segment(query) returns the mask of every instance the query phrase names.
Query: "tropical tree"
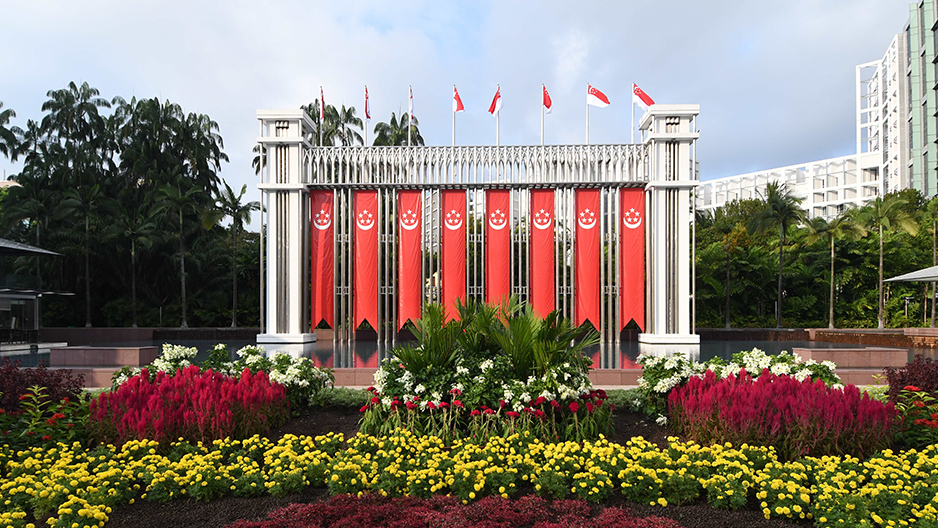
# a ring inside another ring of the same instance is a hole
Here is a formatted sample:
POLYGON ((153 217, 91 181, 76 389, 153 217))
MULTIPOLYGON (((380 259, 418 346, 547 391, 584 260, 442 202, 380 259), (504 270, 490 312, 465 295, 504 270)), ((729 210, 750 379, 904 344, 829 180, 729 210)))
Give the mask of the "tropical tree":
POLYGON ((410 133, 410 144, 416 146, 424 146, 424 140, 421 135, 418 128, 419 122, 415 117, 411 124, 409 120, 409 114, 403 113, 399 118, 392 112, 391 117, 388 123, 380 122, 376 124, 374 130, 375 135, 374 146, 404 146, 408 145, 408 129, 410 133))
POLYGON ((844 238, 855 240, 867 235, 867 230, 861 225, 855 222, 849 214, 841 214, 829 222, 820 217, 815 218, 806 223, 808 234, 806 239, 809 245, 821 240, 826 240, 830 248, 829 306, 829 328, 834 329, 834 294, 835 272, 835 241, 844 238))
POLYGON ((763 209, 759 211, 751 221, 750 226, 750 231, 764 231, 777 225, 779 237, 779 246, 777 296, 776 326, 780 328, 782 324, 783 302, 782 294, 783 288, 783 255, 786 233, 790 226, 797 225, 805 220, 807 214, 800 206, 801 199, 793 195, 786 185, 775 182, 768 182, 763 198, 763 209))
POLYGON ((84 276, 86 327, 92 327, 91 314, 91 272, 90 257, 91 231, 96 228, 100 213, 109 206, 109 199, 98 184, 88 186, 65 190, 64 197, 55 212, 55 217, 59 219, 74 218, 84 224, 83 236, 84 276))
POLYGON ((0 101, 0 153, 16 161, 18 150, 18 136, 22 133, 16 126, 10 127, 7 126, 11 119, 16 116, 15 112, 11 109, 4 110, 2 101, 0 101))
POLYGON ((314 145, 321 146, 329 146, 334 145, 337 132, 336 120, 338 113, 332 105, 326 105, 324 113, 320 111, 320 102, 318 99, 310 103, 300 107, 306 114, 313 124, 312 137, 307 139, 314 145), (321 113, 326 118, 322 119, 321 113))
POLYGON ((235 194, 229 185, 223 181, 224 189, 217 194, 214 208, 207 211, 203 218, 203 227, 210 229, 220 220, 226 217, 231 218, 232 250, 232 295, 231 328, 237 328, 237 300, 238 296, 237 281, 237 258, 238 236, 242 230, 245 223, 250 224, 250 217, 252 212, 260 209, 260 203, 256 201, 241 203, 247 189, 247 184, 243 185, 239 193, 235 194))
POLYGON ((185 253, 186 249, 185 238, 185 217, 190 214, 199 214, 201 207, 199 200, 201 191, 198 187, 190 186, 184 190, 184 183, 178 180, 176 185, 162 185, 157 192, 157 202, 153 213, 165 215, 166 219, 172 217, 178 228, 176 236, 178 243, 178 253, 181 308, 181 328, 188 328, 187 315, 186 276, 185 253))
POLYGON ((896 195, 892 194, 885 197, 879 197, 856 211, 858 222, 867 227, 876 230, 878 234, 879 250, 878 303, 878 328, 885 328, 883 285, 883 277, 884 231, 888 232, 896 228, 914 236, 919 232, 919 226, 914 217, 904 209, 907 200, 896 195))
POLYGON ((48 100, 42 104, 42 111, 49 112, 43 117, 41 128, 64 147, 63 166, 60 167, 64 183, 70 187, 77 187, 85 181, 92 181, 99 171, 97 166, 102 160, 102 140, 106 138, 106 122, 99 112, 99 108, 111 108, 111 103, 99 96, 100 92, 85 82, 80 87, 71 81, 66 89, 47 91, 48 100))
POLYGON ((137 261, 138 247, 151 247, 159 238, 159 231, 158 218, 151 209, 142 205, 140 208, 128 211, 118 216, 115 223, 111 225, 109 234, 115 238, 129 242, 129 252, 131 260, 131 287, 132 327, 136 328, 138 324, 137 297, 137 261))
POLYGON ((354 107, 346 107, 342 105, 341 109, 336 112, 335 119, 336 135, 338 140, 342 146, 346 146, 363 145, 363 140, 359 131, 362 130, 363 124, 362 120, 356 116, 356 111, 354 107))

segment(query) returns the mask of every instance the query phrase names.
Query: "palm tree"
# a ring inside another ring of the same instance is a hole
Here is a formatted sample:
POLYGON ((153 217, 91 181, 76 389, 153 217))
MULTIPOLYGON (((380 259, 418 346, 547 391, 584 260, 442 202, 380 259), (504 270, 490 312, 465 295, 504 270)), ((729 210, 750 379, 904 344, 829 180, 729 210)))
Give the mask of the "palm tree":
POLYGON ((414 117, 413 124, 409 123, 409 114, 403 113, 399 120, 393 111, 389 123, 381 122, 377 123, 374 129, 375 137, 374 146, 404 146, 408 145, 408 129, 410 129, 410 144, 416 146, 424 146, 424 140, 420 134, 418 127, 418 120, 414 117))
POLYGON ((16 116, 15 112, 11 109, 3 110, 3 104, 0 100, 0 153, 10 158, 11 160, 16 161, 18 152, 18 137, 22 132, 15 126, 7 128, 7 125, 12 118, 16 116))
POLYGON ((806 213, 800 206, 801 199, 793 195, 785 185, 777 182, 769 182, 763 199, 764 207, 751 221, 750 230, 762 231, 778 225, 779 239, 779 252, 776 325, 779 329, 782 325, 783 301, 782 297, 783 273, 783 251, 786 233, 789 226, 798 224, 804 221, 806 217, 806 213))
POLYGON ((71 217, 76 217, 84 223, 83 245, 85 284, 85 295, 86 327, 91 327, 91 282, 90 259, 90 231, 96 227, 96 222, 102 209, 107 208, 108 204, 108 198, 99 185, 95 184, 89 187, 85 186, 67 190, 64 194, 64 198, 55 212, 55 216, 59 219, 71 217))
POLYGON ((251 212, 260 209, 260 202, 254 201, 242 204, 241 201, 247 190, 247 184, 243 185, 237 196, 228 184, 223 181, 224 189, 217 194, 215 208, 207 211, 203 218, 203 227, 209 229, 224 217, 229 217, 233 220, 231 225, 232 241, 232 317, 231 328, 237 328, 237 252, 238 234, 243 228, 244 223, 250 223, 251 212))
MULTIPOLYGON (((931 199, 926 205, 923 212, 923 222, 927 225, 928 232, 932 234, 933 240, 933 266, 938 265, 938 196, 931 199)), ((936 288, 936 284, 933 280, 932 284, 930 325, 931 329, 935 327, 935 318, 936 310, 935 306, 936 288)))
POLYGON ((138 246, 148 247, 158 240, 159 234, 159 229, 156 216, 152 210, 141 208, 129 211, 119 216, 116 221, 111 227, 110 235, 130 241, 132 298, 132 327, 136 329, 138 325, 137 310, 137 272, 136 259, 138 246))
POLYGON ((356 111, 354 107, 345 107, 343 104, 336 116, 336 134, 342 146, 346 146, 363 145, 363 140, 361 135, 358 131, 362 129, 363 123, 361 119, 356 116, 356 111))
POLYGON ((855 240, 867 235, 867 231, 863 226, 853 221, 852 217, 847 214, 841 214, 829 222, 820 217, 812 219, 807 223, 808 235, 806 240, 810 245, 822 239, 827 239, 830 249, 830 257, 829 302, 829 328, 834 329, 834 294, 835 272, 835 241, 842 238, 855 240))
POLYGON ((884 312, 883 277, 884 270, 883 261, 884 250, 883 232, 892 230, 894 226, 914 236, 918 233, 919 227, 914 217, 903 209, 908 201, 896 195, 888 195, 884 198, 880 196, 857 211, 857 220, 869 228, 877 230, 879 238, 879 269, 878 292, 878 328, 883 329, 885 325, 884 312))
POLYGON ((330 146, 335 144, 335 138, 337 134, 337 129, 336 122, 338 117, 338 113, 332 105, 326 105, 325 110, 325 119, 321 121, 320 114, 320 103, 318 99, 313 102, 300 107, 306 114, 313 123, 312 137, 308 138, 313 145, 322 146, 330 146))
MULTIPOLYGON (((104 118, 98 113, 98 108, 110 108, 111 103, 99 96, 100 92, 85 82, 80 87, 71 81, 66 89, 47 91, 48 100, 40 108, 48 113, 42 120, 42 128, 46 133, 55 135, 58 141, 64 142, 66 169, 70 159, 71 166, 66 175, 67 179, 66 184, 76 187, 84 181, 93 157, 92 149, 86 152, 88 144, 97 142, 106 137, 104 118)), ((95 174, 87 174, 92 179, 95 174)))
POLYGON ((153 213, 174 217, 178 225, 178 250, 181 305, 181 328, 188 328, 187 319, 187 307, 185 273, 185 239, 184 235, 185 223, 185 215, 198 213, 200 206, 198 200, 200 189, 195 186, 190 186, 184 192, 181 188, 182 181, 177 180, 177 185, 164 185, 159 188, 157 198, 157 203, 153 213))
POLYGON ((255 171, 255 175, 260 175, 261 171, 266 164, 266 158, 267 156, 266 147, 258 144, 253 147, 252 152, 254 156, 252 160, 252 166, 255 171))

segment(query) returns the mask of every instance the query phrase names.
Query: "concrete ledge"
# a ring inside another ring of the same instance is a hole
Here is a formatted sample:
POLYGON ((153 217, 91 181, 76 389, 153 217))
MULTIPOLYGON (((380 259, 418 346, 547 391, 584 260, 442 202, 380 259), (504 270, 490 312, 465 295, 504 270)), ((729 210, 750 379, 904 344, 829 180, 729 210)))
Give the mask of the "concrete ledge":
POLYGON ((900 367, 906 365, 908 352, 902 349, 875 347, 857 348, 815 349, 799 348, 793 348, 792 352, 799 355, 805 360, 812 359, 818 362, 827 361, 833 361, 838 367, 847 369, 856 368, 872 368, 881 369, 885 367, 900 367))
POLYGON ((374 375, 377 370, 376 368, 340 368, 334 370, 335 380, 335 386, 350 387, 367 387, 374 384, 374 375))
POLYGON ((130 366, 139 367, 152 363, 159 355, 159 349, 153 345, 146 347, 75 347, 55 348, 50 350, 49 363, 51 367, 81 367, 85 366, 96 367, 130 366))
POLYGON ((79 375, 83 376, 83 384, 86 389, 101 388, 107 388, 111 387, 111 377, 121 368, 109 367, 100 367, 96 368, 88 367, 66 368, 54 367, 50 367, 49 370, 70 370, 73 375, 79 375))

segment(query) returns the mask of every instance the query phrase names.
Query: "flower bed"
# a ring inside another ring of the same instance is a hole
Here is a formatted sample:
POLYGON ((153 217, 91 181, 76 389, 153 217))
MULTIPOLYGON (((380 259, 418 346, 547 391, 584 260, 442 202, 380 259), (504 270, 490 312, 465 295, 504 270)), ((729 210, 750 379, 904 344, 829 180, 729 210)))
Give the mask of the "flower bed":
POLYGON ((588 377, 590 361, 582 353, 583 349, 597 342, 597 334, 586 326, 577 328, 554 312, 544 318, 537 317, 530 307, 523 307, 512 302, 502 307, 471 302, 458 308, 458 317, 450 320, 440 305, 425 305, 421 321, 417 323, 418 348, 407 345, 394 349, 375 374, 374 396, 363 410, 362 432, 380 435, 402 427, 450 440, 465 437, 483 440, 526 430, 544 440, 597 438, 599 434, 608 431, 611 409, 601 391, 593 391, 588 377))
POLYGON ((146 369, 120 385, 116 391, 104 393, 90 403, 89 427, 93 437, 104 443, 122 444, 132 439, 154 439, 161 442, 177 438, 206 442, 231 436, 242 438, 266 431, 283 423, 289 415, 289 408, 284 387, 270 382, 265 373, 253 374, 246 368, 238 379, 208 370, 202 372, 196 365, 188 365, 172 377, 160 370, 152 380, 146 369))
POLYGON ((360 497, 341 495, 319 504, 295 504, 268 514, 268 520, 254 522, 242 521, 234 524, 231 528, 274 528, 296 526, 311 528, 338 526, 416 528, 431 526, 483 526, 487 528, 558 528, 575 526, 585 528, 681 528, 678 523, 670 519, 652 516, 637 519, 621 508, 606 508, 594 516, 591 507, 583 501, 570 500, 548 502, 533 496, 524 497, 514 502, 495 497, 488 497, 469 505, 461 504, 456 498, 439 496, 429 499, 407 498, 391 498, 378 495, 365 495, 360 497))
POLYGON ((221 496, 285 495, 309 486, 327 486, 332 494, 370 493, 424 497, 448 494, 468 503, 489 496, 512 497, 523 487, 545 498, 574 498, 597 502, 615 492, 631 501, 664 506, 703 499, 716 508, 740 508, 750 500, 756 501, 766 518, 811 519, 820 527, 872 525, 878 519, 898 523, 915 519, 917 526, 938 526, 933 487, 938 486, 938 446, 897 453, 887 450, 864 461, 849 457, 808 458, 792 462, 778 462, 773 449, 764 447, 716 445, 709 447, 675 441, 662 451, 638 437, 622 446, 602 439, 595 442, 544 443, 525 434, 493 439, 482 445, 457 440, 450 449, 440 439, 399 431, 387 437, 356 436, 341 450, 342 437, 330 435, 315 438, 287 436, 276 443, 256 436, 242 441, 226 439, 202 446, 180 441, 164 447, 153 441, 130 441, 120 448, 103 447, 88 451, 79 445, 38 448, 15 455, 6 448, 0 449, 0 495, 6 498, 0 521, 22 528, 26 511, 56 527, 104 522, 112 506, 141 499, 162 502, 185 496, 204 501, 221 496))
POLYGON ((701 444, 729 442, 773 446, 782 460, 792 460, 809 455, 815 456, 848 454, 863 457, 890 446, 896 410, 894 405, 872 400, 852 385, 839 389, 831 389, 820 380, 813 382, 807 378, 800 381, 793 376, 777 376, 765 369, 757 379, 744 370, 721 379, 710 369, 701 377, 693 376, 683 385, 672 390, 668 396, 669 414, 676 431, 701 444))

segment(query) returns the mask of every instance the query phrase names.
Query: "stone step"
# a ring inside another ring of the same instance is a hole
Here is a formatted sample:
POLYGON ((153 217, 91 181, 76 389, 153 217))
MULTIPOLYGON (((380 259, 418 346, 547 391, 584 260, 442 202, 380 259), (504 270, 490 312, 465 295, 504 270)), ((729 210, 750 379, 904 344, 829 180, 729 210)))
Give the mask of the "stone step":
POLYGON ((159 355, 159 348, 154 346, 136 347, 99 347, 76 346, 72 347, 56 348, 50 349, 49 367, 119 367, 128 366, 141 367, 152 363, 159 355))

